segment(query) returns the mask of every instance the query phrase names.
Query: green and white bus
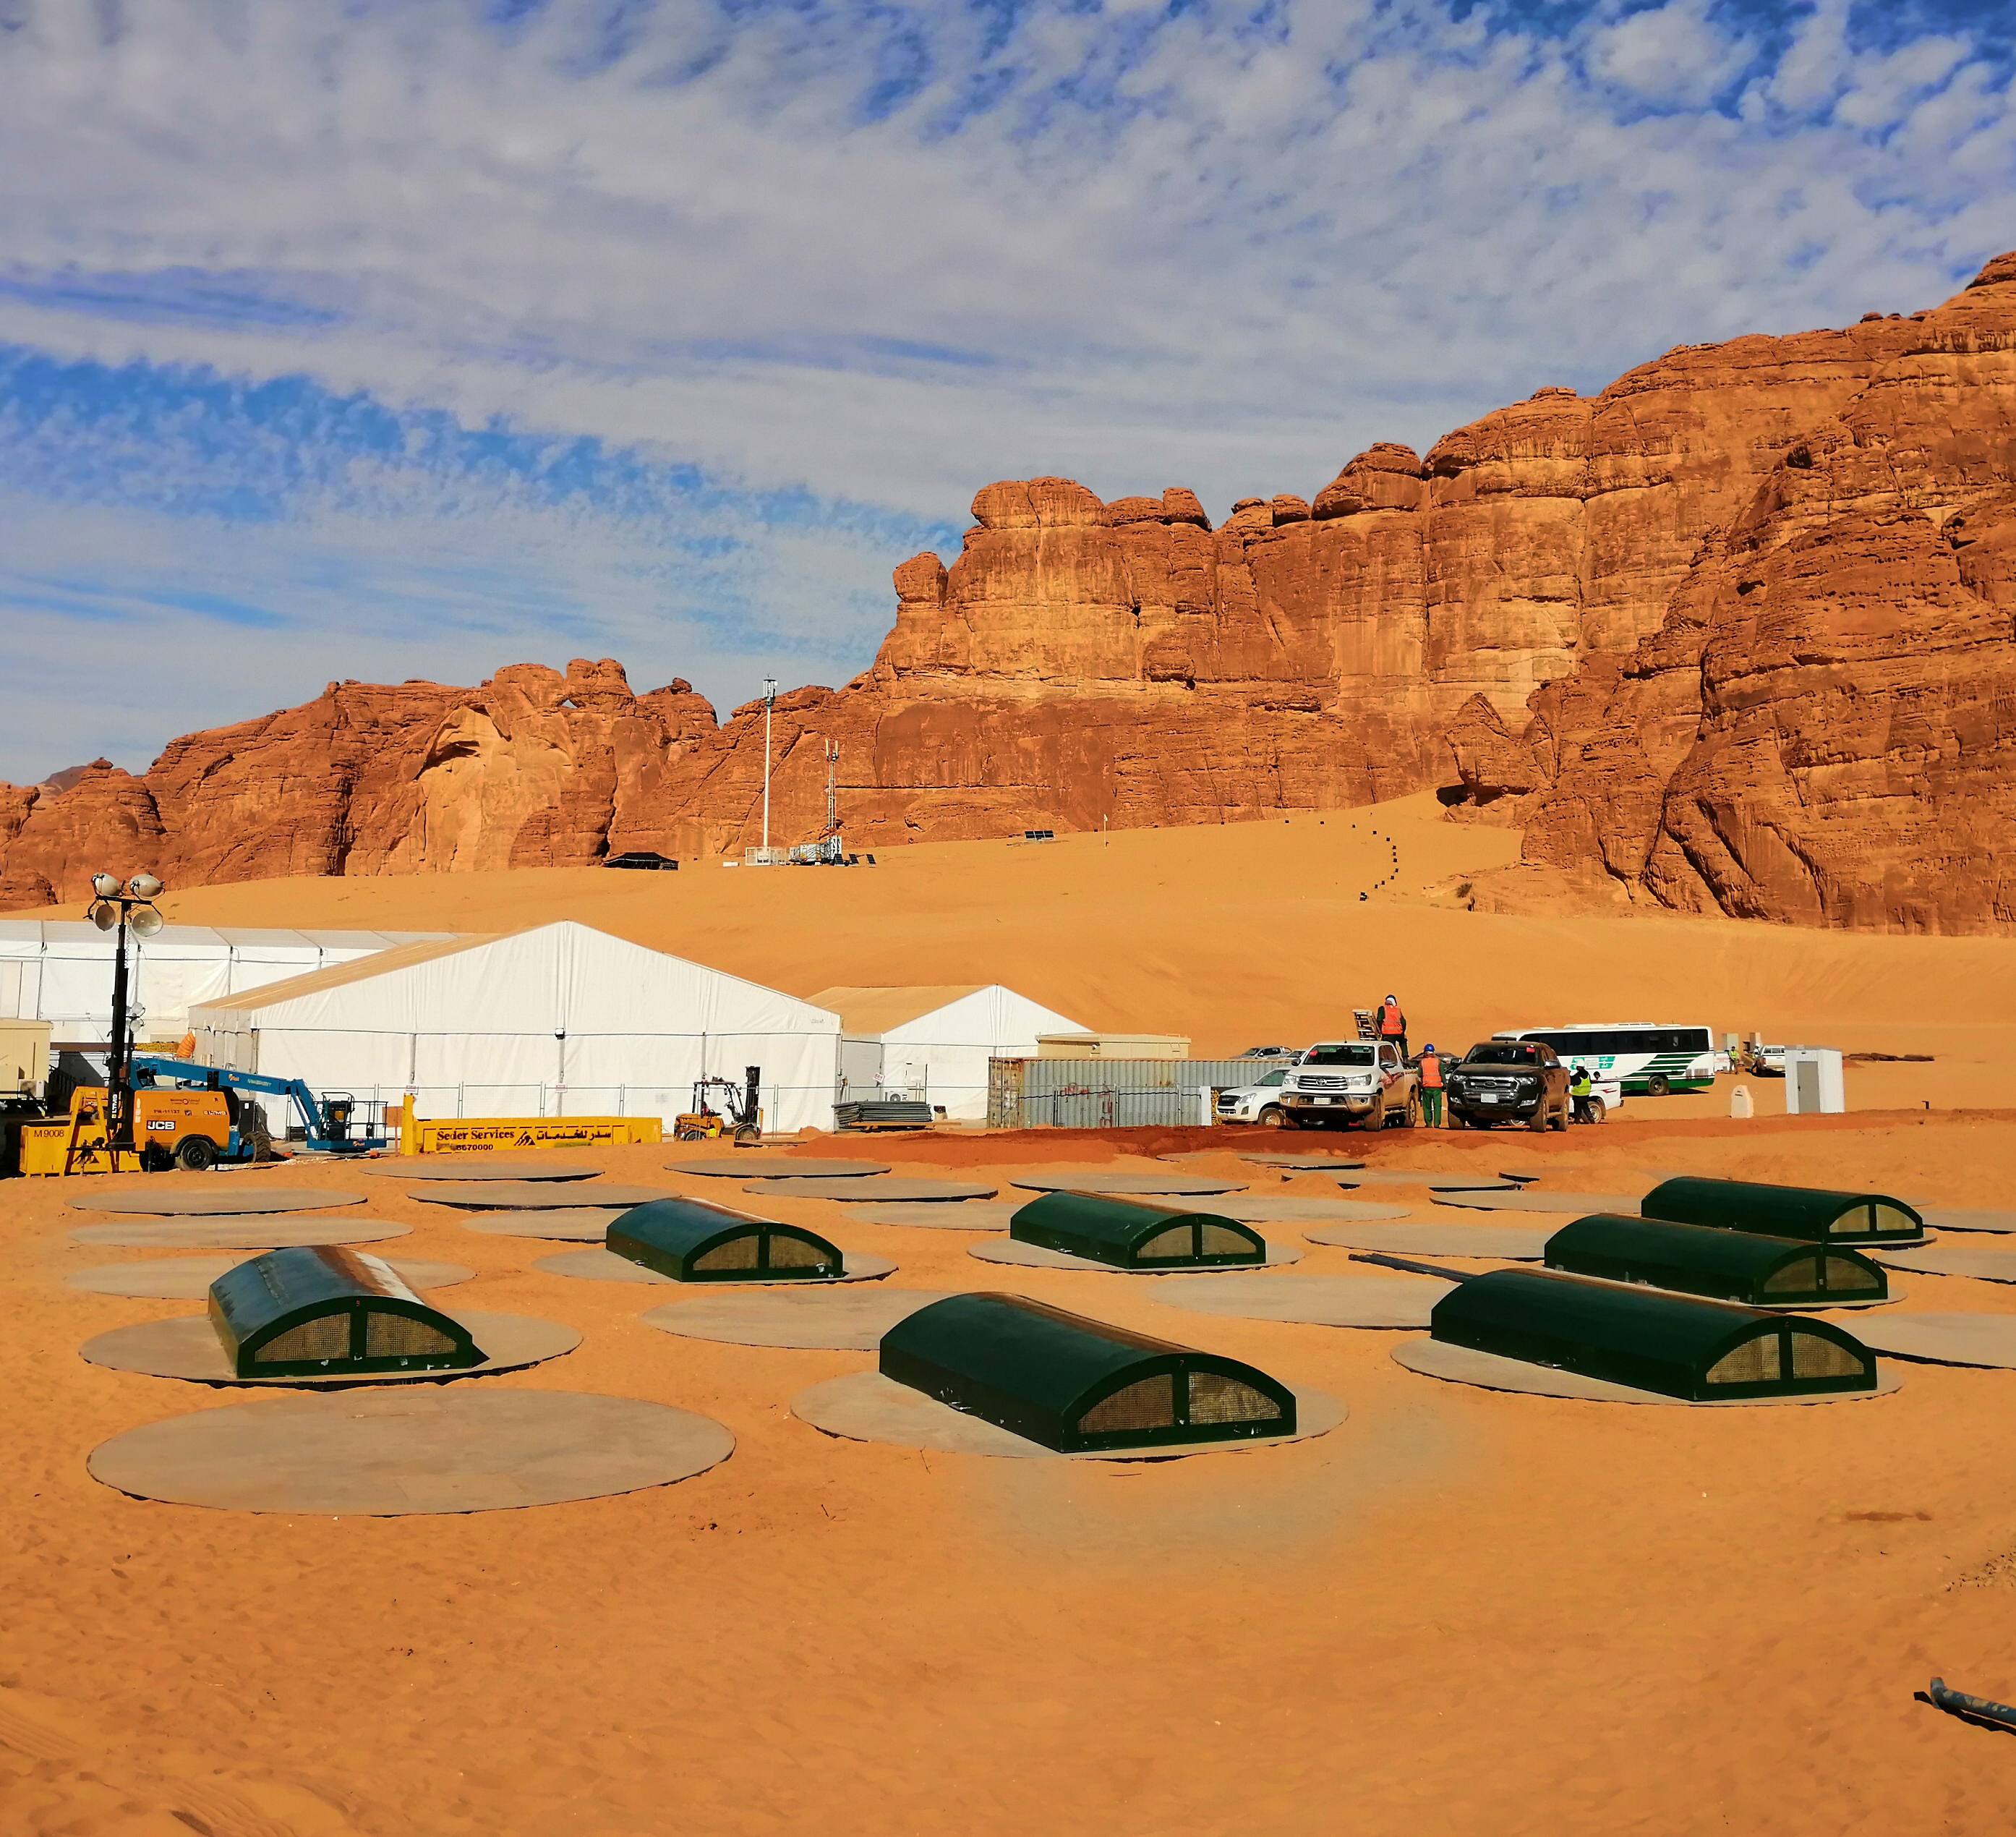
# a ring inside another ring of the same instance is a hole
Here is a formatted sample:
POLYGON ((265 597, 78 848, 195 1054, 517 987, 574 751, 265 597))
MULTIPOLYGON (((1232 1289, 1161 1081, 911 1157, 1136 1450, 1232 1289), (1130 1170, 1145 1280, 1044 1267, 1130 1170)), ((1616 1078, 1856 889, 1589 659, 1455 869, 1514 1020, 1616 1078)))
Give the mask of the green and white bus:
POLYGON ((1626 1094, 1663 1096, 1671 1092, 1712 1089, 1717 1064, 1711 1032, 1707 1027, 1647 1023, 1607 1023, 1536 1028, 1499 1032, 1496 1039, 1540 1042, 1551 1046, 1564 1064, 1584 1064, 1595 1079, 1618 1081, 1626 1094))

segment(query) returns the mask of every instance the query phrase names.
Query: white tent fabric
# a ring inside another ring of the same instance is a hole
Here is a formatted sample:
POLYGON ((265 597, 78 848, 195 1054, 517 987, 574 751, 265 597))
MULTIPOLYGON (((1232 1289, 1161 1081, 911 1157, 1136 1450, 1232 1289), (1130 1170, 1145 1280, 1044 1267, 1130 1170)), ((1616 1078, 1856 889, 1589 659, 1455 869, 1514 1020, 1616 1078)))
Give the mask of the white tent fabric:
POLYGON ((839 1017, 810 1003, 570 921, 499 938, 468 938, 392 950, 378 959, 294 979, 254 993, 200 1003, 191 1010, 199 1061, 306 1080, 312 1088, 396 1102, 411 1092, 420 1117, 656 1114, 668 1121, 690 1108, 693 1082, 704 1075, 742 1082, 746 1065, 758 1065, 767 1128, 831 1127, 837 1069, 839 1017))
MULTIPOLYGON (((170 924, 149 940, 129 939, 132 999, 137 1005, 136 1036, 159 1041, 179 1038, 186 1030, 190 1004, 243 992, 323 968, 352 962, 404 943, 447 937, 441 933, 229 929, 170 924)), ((48 1021, 55 1041, 74 1044, 109 1043, 115 937, 81 920, 0 920, 0 1018, 48 1021)))
POLYGON ((999 984, 987 985, 833 988, 810 998, 817 1006, 833 1010, 841 1016, 843 1097, 854 1100, 899 1095, 942 1108, 949 1119, 984 1120, 987 1113, 988 1059, 1034 1057, 1039 1034, 1083 1030, 1081 1024, 999 984))

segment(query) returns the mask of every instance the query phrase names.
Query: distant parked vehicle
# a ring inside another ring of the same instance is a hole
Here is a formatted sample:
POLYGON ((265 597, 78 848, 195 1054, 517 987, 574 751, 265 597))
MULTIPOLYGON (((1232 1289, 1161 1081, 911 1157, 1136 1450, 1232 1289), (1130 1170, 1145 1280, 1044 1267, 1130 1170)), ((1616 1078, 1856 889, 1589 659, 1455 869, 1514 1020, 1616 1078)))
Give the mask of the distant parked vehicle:
POLYGON ((1296 1057, 1296 1050, 1280 1046, 1263 1046, 1247 1048, 1237 1057, 1243 1059, 1262 1058, 1272 1059, 1296 1057))
POLYGON ((1292 1127, 1346 1127, 1355 1125, 1368 1129, 1417 1126, 1420 1115, 1417 1072, 1402 1058, 1396 1041, 1329 1041, 1312 1045, 1287 1072, 1280 1096, 1283 1125, 1292 1127))
POLYGON ((1550 1046, 1536 1041, 1497 1039, 1474 1046, 1446 1076, 1447 1101, 1452 1122, 1485 1129, 1500 1122, 1521 1122, 1535 1131, 1567 1129, 1571 1120, 1570 1072, 1550 1046))
POLYGON ((1285 1068, 1269 1072, 1252 1085, 1222 1089, 1217 1092, 1214 1104, 1215 1120, 1222 1124, 1255 1124, 1271 1127, 1282 1127, 1283 1120, 1280 1099, 1287 1072, 1285 1068))

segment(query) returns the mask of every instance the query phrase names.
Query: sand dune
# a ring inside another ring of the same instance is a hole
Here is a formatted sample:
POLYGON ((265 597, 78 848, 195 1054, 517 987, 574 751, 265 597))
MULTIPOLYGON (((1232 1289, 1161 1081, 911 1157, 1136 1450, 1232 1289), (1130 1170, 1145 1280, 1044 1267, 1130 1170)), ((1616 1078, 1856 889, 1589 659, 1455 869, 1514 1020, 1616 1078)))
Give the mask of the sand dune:
POLYGON ((168 895, 162 904, 175 920, 216 924, 509 930, 566 916, 801 995, 839 984, 1004 982, 1093 1026, 1191 1035, 1198 1056, 1233 1054, 1258 1043, 1301 1044, 1349 1028, 1351 1009, 1398 992, 1420 1039, 1462 1044, 1506 1026, 1577 1020, 1661 1019, 1860 1050, 1933 1054, 1935 1064, 1856 1068, 1850 1100, 1859 1107, 2016 1105, 2016 940, 1883 937, 1654 913, 1500 917, 1463 910, 1456 899, 1465 874, 1516 859, 1517 834, 1442 822, 1430 796, 1366 809, 1240 825, 1066 837, 1051 845, 943 842, 880 852, 876 868, 757 870, 689 863, 675 875, 564 870, 354 879, 270 880, 168 895))

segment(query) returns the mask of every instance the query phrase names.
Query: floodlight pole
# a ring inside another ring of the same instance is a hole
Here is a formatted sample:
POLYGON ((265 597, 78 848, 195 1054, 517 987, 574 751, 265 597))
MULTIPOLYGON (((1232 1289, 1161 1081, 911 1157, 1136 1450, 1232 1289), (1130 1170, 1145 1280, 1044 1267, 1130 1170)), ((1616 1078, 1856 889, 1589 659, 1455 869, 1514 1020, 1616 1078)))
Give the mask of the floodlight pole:
POLYGON ((772 717, 777 689, 777 680, 772 678, 765 678, 764 683, 765 715, 765 737, 762 845, 766 863, 770 845, 770 787, 772 754, 772 717))
POLYGON ((129 922, 137 912, 151 915, 158 929, 159 914, 152 902, 162 890, 161 883, 151 874, 135 875, 123 890, 114 876, 102 872, 93 877, 94 902, 86 914, 105 929, 102 919, 114 907, 117 912, 112 1028, 108 1056, 106 1128, 108 1147, 133 1147, 128 1071, 130 1054, 129 977, 128 949, 129 922))

